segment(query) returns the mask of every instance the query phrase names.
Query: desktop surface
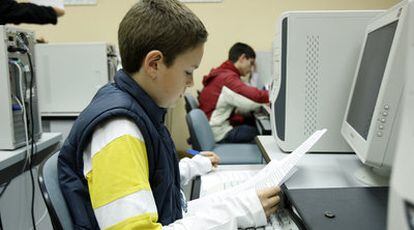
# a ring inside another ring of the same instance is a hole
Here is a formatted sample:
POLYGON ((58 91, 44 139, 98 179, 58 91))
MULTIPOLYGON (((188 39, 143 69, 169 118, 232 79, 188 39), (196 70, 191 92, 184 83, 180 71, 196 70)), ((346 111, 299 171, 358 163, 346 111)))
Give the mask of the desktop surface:
MULTIPOLYGON (((0 150, 0 170, 2 170, 16 163, 25 159, 26 150, 26 146, 25 146, 12 150, 0 150)), ((56 144, 61 140, 62 136, 60 133, 43 133, 41 137, 35 144, 35 154, 36 154, 49 147, 56 144)))
MULTIPOLYGON (((289 189, 300 188, 320 188, 343 187, 359 187, 368 186, 357 179, 354 174, 364 166, 358 159, 355 154, 333 153, 306 153, 298 163, 296 172, 285 184, 289 189)), ((273 160, 279 161, 290 154, 288 153, 284 152, 279 148, 275 139, 271 136, 257 136, 256 141, 266 162, 273 160)))

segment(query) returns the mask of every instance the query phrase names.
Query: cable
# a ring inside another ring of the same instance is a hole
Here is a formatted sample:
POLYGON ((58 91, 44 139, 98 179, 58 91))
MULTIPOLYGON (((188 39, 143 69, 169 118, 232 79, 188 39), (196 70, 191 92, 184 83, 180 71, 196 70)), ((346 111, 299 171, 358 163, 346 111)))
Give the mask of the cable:
MULTIPOLYGON (((47 216, 48 212, 47 207, 42 215, 35 224, 35 226, 38 226, 47 216)), ((34 229, 32 228, 34 227, 30 228, 30 230, 34 229)))
POLYGON ((34 216, 34 207, 35 189, 34 178, 32 169, 33 165, 32 156, 33 158, 34 152, 35 133, 34 126, 33 105, 33 91, 32 93, 33 88, 34 78, 33 67, 30 53, 29 52, 25 53, 27 54, 29 62, 31 78, 30 81, 29 94, 29 108, 30 112, 31 130, 31 149, 29 165, 29 169, 32 182, 32 194, 31 213, 32 219, 33 229, 36 230, 36 222, 34 216))
MULTIPOLYGON (((29 100, 29 107, 30 119, 31 120, 27 119, 28 114, 26 109, 25 111, 26 117, 26 121, 30 121, 30 126, 29 133, 31 137, 30 139, 30 143, 29 166, 29 170, 31 178, 32 185, 31 214, 33 229, 36 230, 36 223, 34 215, 34 207, 35 189, 35 185, 33 173, 32 169, 33 165, 32 157, 33 157, 35 148, 34 144, 35 140, 34 119, 33 112, 33 94, 34 74, 33 70, 34 70, 28 46, 28 39, 24 33, 19 33, 16 37, 22 47, 8 47, 9 52, 11 51, 15 51, 23 53, 26 53, 29 62, 30 72, 29 100)), ((27 83, 27 76, 25 73, 25 79, 27 83)), ((27 91, 27 84, 26 86, 26 93, 27 91)), ((26 96, 23 98, 26 99, 26 96)))

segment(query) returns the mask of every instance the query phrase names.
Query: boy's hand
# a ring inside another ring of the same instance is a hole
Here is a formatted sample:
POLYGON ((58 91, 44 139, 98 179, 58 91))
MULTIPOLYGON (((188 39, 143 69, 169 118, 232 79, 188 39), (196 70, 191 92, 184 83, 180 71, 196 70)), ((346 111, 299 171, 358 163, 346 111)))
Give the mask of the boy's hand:
POLYGON ((220 159, 218 155, 213 152, 209 151, 204 151, 200 153, 202 155, 209 158, 212 164, 212 165, 214 168, 217 167, 220 161, 220 159))
POLYGON ((65 14, 65 10, 57 7, 52 7, 55 12, 58 18, 59 17, 60 17, 64 15, 65 14))
POLYGON ((269 188, 263 189, 257 191, 257 194, 265 212, 266 217, 269 218, 269 216, 273 213, 275 213, 278 207, 280 200, 279 194, 281 190, 280 191, 280 187, 273 187, 269 188))
POLYGON ((40 36, 37 38, 36 37, 36 42, 39 43, 48 43, 48 42, 44 37, 40 36))

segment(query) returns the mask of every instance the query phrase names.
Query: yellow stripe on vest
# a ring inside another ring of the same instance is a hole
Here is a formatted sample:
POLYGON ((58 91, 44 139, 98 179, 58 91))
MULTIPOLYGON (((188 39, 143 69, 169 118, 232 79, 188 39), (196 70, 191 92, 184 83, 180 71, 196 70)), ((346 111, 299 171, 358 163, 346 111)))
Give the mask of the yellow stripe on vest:
POLYGON ((150 190, 148 162, 145 143, 135 137, 128 135, 123 135, 107 144, 107 145, 92 157, 92 170, 86 175, 93 208, 95 209, 127 195, 131 194, 143 189, 150 190))

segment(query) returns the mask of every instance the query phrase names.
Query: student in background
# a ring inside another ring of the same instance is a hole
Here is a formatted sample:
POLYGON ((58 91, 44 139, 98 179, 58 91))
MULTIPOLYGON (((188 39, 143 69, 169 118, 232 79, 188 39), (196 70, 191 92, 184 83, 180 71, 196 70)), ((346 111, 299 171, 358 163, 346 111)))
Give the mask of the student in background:
POLYGON ((17 24, 23 23, 42 24, 57 24, 57 18, 65 14, 64 10, 56 7, 42 6, 30 3, 19 3, 13 0, 0 0, 0 26, 8 23, 17 24))
POLYGON ((206 113, 213 131, 216 142, 229 143, 248 143, 253 141, 258 132, 254 124, 254 119, 251 115, 251 112, 260 108, 260 103, 269 103, 269 96, 267 90, 260 90, 244 83, 240 78, 251 73, 255 60, 256 55, 253 49, 249 45, 242 43, 236 43, 230 48, 228 59, 217 68, 211 70, 209 74, 203 77, 203 87, 199 97, 200 108, 206 113))
POLYGON ((204 50, 204 44, 207 39, 207 32, 203 24, 190 10, 177 0, 141 0, 128 11, 119 26, 118 37, 123 69, 117 72, 114 83, 108 84, 99 90, 92 101, 76 120, 68 137, 60 151, 58 166, 60 185, 76 227, 80 229, 160 229, 164 226, 168 229, 233 229, 264 225, 267 217, 277 209, 279 188, 270 188, 257 191, 252 190, 240 192, 231 197, 219 197, 222 201, 187 212, 186 204, 180 189, 181 185, 194 175, 207 173, 218 161, 217 156, 210 152, 203 152, 192 159, 178 162, 176 149, 169 133, 164 124, 166 109, 182 97, 186 88, 193 86, 193 73, 199 66, 204 50))

